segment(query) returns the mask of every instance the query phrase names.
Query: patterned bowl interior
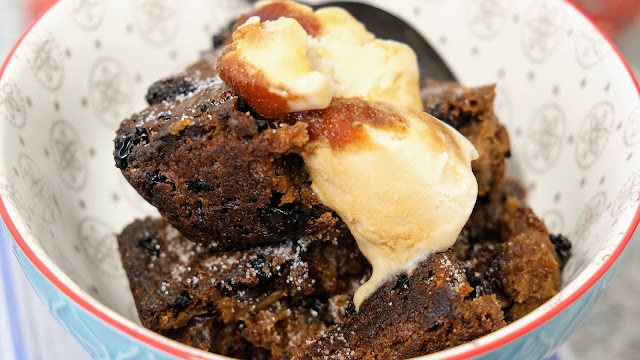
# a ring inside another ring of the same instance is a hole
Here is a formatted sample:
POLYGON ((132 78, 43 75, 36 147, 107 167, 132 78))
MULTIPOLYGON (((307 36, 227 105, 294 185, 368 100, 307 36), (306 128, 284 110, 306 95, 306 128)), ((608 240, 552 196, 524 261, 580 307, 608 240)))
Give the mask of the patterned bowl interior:
MULTIPOLYGON (((0 194, 14 224, 29 246, 58 274, 88 299, 92 297, 132 321, 138 320, 117 250, 115 234, 133 219, 156 213, 125 181, 112 162, 112 142, 117 124, 131 113, 143 108, 146 89, 154 80, 178 70, 197 58, 199 51, 209 46, 213 34, 246 8, 244 2, 232 0, 179 2, 166 0, 72 0, 59 2, 27 35, 7 65, 0 87, 0 194)), ((640 155, 634 152, 640 144, 640 103, 634 81, 613 48, 586 19, 564 1, 514 0, 408 0, 392 3, 380 0, 372 2, 408 20, 438 49, 464 84, 471 85, 497 83, 496 113, 507 126, 513 143, 509 173, 521 180, 529 191, 529 202, 552 231, 567 234, 574 243, 573 255, 563 273, 564 290, 537 313, 566 297, 597 270, 619 244, 635 213, 640 195, 640 155)))

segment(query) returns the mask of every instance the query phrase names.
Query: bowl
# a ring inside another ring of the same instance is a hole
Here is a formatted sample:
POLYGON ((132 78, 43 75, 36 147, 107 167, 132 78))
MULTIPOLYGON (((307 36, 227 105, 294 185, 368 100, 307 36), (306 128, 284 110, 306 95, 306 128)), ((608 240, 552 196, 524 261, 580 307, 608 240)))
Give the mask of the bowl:
MULTIPOLYGON (((36 292, 57 320, 97 359, 222 359, 220 356, 196 350, 153 333, 140 325, 118 252, 115 234, 133 219, 156 213, 125 181, 113 164, 112 141, 119 121, 143 107, 146 87, 157 79, 183 68, 210 45, 211 36, 250 5, 235 0, 177 2, 165 0, 59 1, 28 29, 0 69, 0 212, 5 228, 0 232, 9 242, 36 292)), ((508 165, 511 175, 520 179, 528 190, 528 202, 552 231, 566 234, 573 242, 573 255, 564 269, 562 290, 544 305, 509 326, 472 342, 428 356, 423 359, 511 359, 516 358, 541 359, 548 356, 574 332, 602 294, 620 264, 625 249, 639 221, 640 174, 640 87, 612 43, 583 15, 568 2, 559 0, 493 1, 442 0, 390 2, 379 0, 370 2, 407 20, 436 47, 461 81, 468 86, 497 83, 495 110, 511 135, 512 157, 508 165)))

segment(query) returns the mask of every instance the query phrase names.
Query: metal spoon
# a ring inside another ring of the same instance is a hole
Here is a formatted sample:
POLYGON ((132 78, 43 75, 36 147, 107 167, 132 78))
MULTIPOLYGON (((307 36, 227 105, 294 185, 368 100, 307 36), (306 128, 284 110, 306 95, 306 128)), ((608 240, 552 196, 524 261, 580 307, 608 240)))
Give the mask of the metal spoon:
POLYGON ((381 39, 390 39, 405 43, 414 49, 417 56, 421 79, 429 78, 433 78, 441 80, 456 81, 456 80, 448 66, 426 40, 412 27, 403 20, 383 10, 369 4, 346 1, 334 1, 311 6, 315 9, 331 6, 335 6, 343 8, 349 12, 357 19, 365 25, 367 29, 381 39))

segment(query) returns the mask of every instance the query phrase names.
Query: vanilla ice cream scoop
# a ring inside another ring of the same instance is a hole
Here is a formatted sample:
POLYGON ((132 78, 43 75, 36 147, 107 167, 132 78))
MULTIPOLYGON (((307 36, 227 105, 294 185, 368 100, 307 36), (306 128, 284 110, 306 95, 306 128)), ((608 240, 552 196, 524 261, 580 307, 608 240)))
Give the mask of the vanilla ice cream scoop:
POLYGON ((477 197, 477 183, 470 164, 478 155, 472 144, 454 129, 422 111, 415 53, 404 44, 377 39, 343 9, 327 8, 313 12, 310 8, 289 2, 259 2, 253 15, 234 32, 232 43, 226 47, 217 65, 219 76, 260 114, 285 122, 306 122, 310 140, 299 150, 312 179, 312 188, 322 203, 335 211, 347 225, 373 269, 372 277, 355 293, 354 302, 358 309, 363 300, 393 275, 410 271, 429 254, 452 246, 471 213, 477 197), (259 15, 269 20, 261 23, 259 15))
POLYGON ((326 108, 334 97, 360 97, 373 101, 382 101, 422 109, 419 87, 419 72, 415 53, 407 45, 393 41, 376 39, 363 25, 342 8, 330 7, 314 11, 309 7, 286 1, 259 2, 252 16, 243 23, 232 35, 232 43, 225 48, 217 63, 217 70, 222 80, 231 85, 249 104, 257 113, 270 118, 277 118, 287 113, 326 108), (292 17, 279 17, 273 13, 278 12, 292 17), (263 20, 261 16, 275 20, 263 20))
POLYGON ((407 108, 366 102, 361 100, 334 100, 329 108, 307 114, 312 138, 302 155, 312 179, 312 188, 322 203, 335 211, 346 224, 355 238, 360 249, 373 267, 372 277, 356 293, 354 299, 357 308, 364 299, 393 275, 410 271, 431 252, 444 250, 452 246, 471 213, 477 197, 477 183, 471 169, 471 161, 479 156, 472 144, 456 130, 425 113, 407 108))

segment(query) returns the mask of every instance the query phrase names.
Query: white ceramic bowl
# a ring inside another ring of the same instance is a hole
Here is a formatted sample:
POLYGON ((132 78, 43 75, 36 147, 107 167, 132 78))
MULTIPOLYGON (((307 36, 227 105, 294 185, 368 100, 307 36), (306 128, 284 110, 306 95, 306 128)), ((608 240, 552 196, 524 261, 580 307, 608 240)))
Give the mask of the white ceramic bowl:
MULTIPOLYGON (((245 9, 244 2, 232 0, 218 1, 120 0, 60 1, 33 25, 16 45, 0 72, 0 212, 15 253, 37 292, 55 316, 96 359, 212 359, 221 357, 192 349, 140 327, 117 249, 115 234, 134 218, 155 213, 127 184, 112 163, 112 140, 119 121, 143 107, 146 87, 155 80, 180 69, 197 58, 199 51, 209 47, 211 35, 245 9)), ((606 287, 639 220, 637 211, 640 194, 640 89, 614 46, 570 3, 559 0, 432 0, 371 1, 411 22, 437 49, 465 85, 498 83, 495 109, 511 134, 513 159, 509 170, 529 188, 529 203, 552 231, 567 234, 574 244, 573 254, 563 273, 563 290, 543 306, 507 327, 468 344, 426 357, 430 359, 460 359, 475 356, 489 359, 542 358, 550 355, 576 328, 606 287)))

